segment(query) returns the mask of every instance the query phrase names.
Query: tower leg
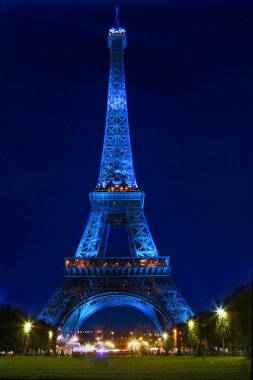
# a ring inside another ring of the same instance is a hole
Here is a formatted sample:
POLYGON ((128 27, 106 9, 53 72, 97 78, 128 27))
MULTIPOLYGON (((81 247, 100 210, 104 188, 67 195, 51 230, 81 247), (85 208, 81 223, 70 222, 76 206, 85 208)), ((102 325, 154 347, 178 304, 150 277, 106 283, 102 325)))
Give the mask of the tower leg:
POLYGON ((127 213, 128 219, 128 226, 129 238, 131 249, 133 256, 142 257, 157 257, 158 253, 153 239, 146 220, 143 210, 139 210, 127 213))
POLYGON ((38 316, 38 318, 53 326, 59 326, 60 323, 63 317, 65 316, 77 295, 79 290, 76 286, 75 288, 69 287, 62 287, 57 289, 51 297, 46 305, 38 316))
POLYGON ((103 256, 106 246, 108 226, 108 223, 106 222, 107 214, 106 212, 95 211, 91 211, 87 224, 80 242, 75 257, 90 257, 103 256))
POLYGON ((170 277, 169 278, 161 277, 154 281, 153 279, 151 280, 154 293, 156 294, 164 308, 165 308, 175 324, 180 323, 185 323, 189 317, 193 317, 193 312, 170 277))

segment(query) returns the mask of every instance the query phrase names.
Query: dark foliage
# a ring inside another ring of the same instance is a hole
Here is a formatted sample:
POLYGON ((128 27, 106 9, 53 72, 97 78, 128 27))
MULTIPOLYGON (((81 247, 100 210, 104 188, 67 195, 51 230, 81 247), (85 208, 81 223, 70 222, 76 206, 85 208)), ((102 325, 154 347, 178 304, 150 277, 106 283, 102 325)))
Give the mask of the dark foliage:
POLYGON ((181 354, 185 349, 189 349, 197 355, 203 356, 203 352, 207 350, 212 353, 220 353, 223 345, 223 337, 226 350, 229 354, 240 353, 250 355, 252 340, 251 342, 252 330, 251 326, 252 298, 252 284, 247 285, 239 288, 230 297, 225 300, 223 307, 227 313, 226 318, 223 322, 223 330, 221 331, 220 321, 215 311, 198 313, 193 319, 194 323, 194 328, 190 329, 187 323, 174 326, 177 331, 177 345, 178 353, 181 354))
POLYGON ((233 351, 234 350, 244 350, 250 347, 251 341, 251 327, 252 295, 252 285, 247 285, 236 290, 234 294, 230 298, 226 300, 226 309, 230 315, 231 321, 230 338, 233 351))
POLYGON ((22 326, 24 322, 26 316, 20 311, 13 308, 9 305, 1 305, 0 308, 0 350, 8 352, 12 350, 16 351, 21 348, 23 339, 22 332, 22 326))
POLYGON ((24 323, 29 320, 28 316, 23 312, 19 310, 15 309, 9 305, 0 305, 0 351, 4 351, 6 352, 13 351, 14 353, 25 352, 32 352, 36 353, 40 350, 46 351, 49 347, 54 349, 55 343, 56 331, 49 325, 42 321, 36 319, 32 320, 32 327, 29 335, 24 333, 24 323), (53 331, 53 337, 52 341, 49 341, 49 330, 53 331))

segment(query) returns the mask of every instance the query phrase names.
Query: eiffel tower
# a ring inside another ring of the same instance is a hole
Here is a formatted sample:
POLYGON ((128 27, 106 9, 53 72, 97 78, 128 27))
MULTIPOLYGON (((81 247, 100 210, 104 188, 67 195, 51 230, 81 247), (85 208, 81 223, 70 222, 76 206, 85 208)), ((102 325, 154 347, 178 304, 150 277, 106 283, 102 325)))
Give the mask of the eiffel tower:
POLYGON ((161 332, 180 322, 185 322, 193 313, 173 282, 170 275, 169 257, 159 256, 143 210, 145 193, 137 186, 135 175, 130 140, 124 68, 124 52, 126 45, 126 30, 119 26, 118 9, 116 9, 115 27, 109 29, 108 43, 110 51, 110 67, 108 97, 104 142, 101 164, 97 186, 94 191, 90 193, 91 211, 83 235, 74 257, 65 258, 64 277, 61 287, 57 289, 41 312, 38 318, 58 328, 66 338, 70 332, 78 331, 87 318, 97 311, 111 306, 126 306, 134 308, 147 315, 161 332), (130 250, 130 257, 107 257, 106 252, 108 237, 110 229, 116 227, 127 228, 130 250))

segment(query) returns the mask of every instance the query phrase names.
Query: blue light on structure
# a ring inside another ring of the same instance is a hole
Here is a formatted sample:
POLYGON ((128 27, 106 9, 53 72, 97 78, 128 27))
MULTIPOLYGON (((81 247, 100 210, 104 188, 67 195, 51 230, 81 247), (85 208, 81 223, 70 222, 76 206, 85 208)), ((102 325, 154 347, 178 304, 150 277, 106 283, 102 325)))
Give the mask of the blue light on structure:
POLYGON ((127 103, 124 66, 124 50, 126 46, 126 34, 125 29, 119 27, 110 29, 108 39, 108 44, 111 54, 109 82, 107 108, 105 132, 103 150, 100 170, 98 182, 98 187, 105 186, 111 183, 118 187, 123 182, 129 186, 137 187, 132 157, 128 119, 127 103))
POLYGON ((158 252, 153 239, 143 210, 145 194, 139 190, 136 181, 132 156, 129 128, 124 68, 124 52, 126 45, 126 30, 119 26, 118 13, 116 13, 116 27, 109 29, 108 43, 111 56, 106 121, 102 157, 98 181, 95 190, 90 193, 91 211, 83 234, 75 255, 65 259, 64 280, 62 286, 58 288, 40 314, 39 318, 60 328, 64 336, 79 330, 86 319, 94 313, 104 308, 114 306, 126 306, 134 308, 147 315, 161 332, 170 328, 174 323, 185 322, 193 313, 170 277, 169 257, 159 257, 158 252), (127 229, 129 239, 130 253, 129 257, 125 258, 106 257, 107 240, 111 227, 122 227, 127 229))
POLYGON ((164 315, 163 310, 158 307, 153 305, 152 302, 148 302, 145 298, 141 297, 134 296, 130 294, 121 294, 116 292, 114 293, 105 293, 98 296, 100 297, 93 297, 93 299, 86 300, 82 304, 78 305, 76 309, 72 311, 71 315, 67 316, 63 324, 63 328, 61 332, 65 337, 69 331, 73 331, 73 326, 75 326, 75 331, 80 330, 83 323, 93 314, 98 311, 108 307, 119 306, 124 306, 131 307, 141 312, 147 316, 155 325, 158 331, 162 332, 164 328, 168 328, 172 326, 172 322, 171 320, 169 326, 166 320, 166 316, 164 315))
POLYGON ((137 185, 135 175, 131 149, 125 80, 124 67, 124 50, 126 46, 126 30, 118 26, 109 30, 108 43, 111 55, 108 95, 106 120, 102 159, 96 191, 90 194, 92 209, 85 229, 76 253, 76 257, 85 257, 104 256, 110 227, 116 224, 114 215, 118 215, 118 224, 127 228, 129 234, 131 255, 139 257, 157 257, 158 253, 150 231, 143 211, 144 199, 145 195, 143 191, 139 191, 137 185))
POLYGON ((129 238, 131 242, 130 247, 132 256, 143 257, 155 257, 159 255, 149 229, 143 210, 144 200, 144 192, 139 191, 115 192, 97 191, 90 194, 92 209, 85 229, 76 253, 76 257, 85 257, 104 256, 109 232, 109 227, 117 225, 128 228, 129 238))

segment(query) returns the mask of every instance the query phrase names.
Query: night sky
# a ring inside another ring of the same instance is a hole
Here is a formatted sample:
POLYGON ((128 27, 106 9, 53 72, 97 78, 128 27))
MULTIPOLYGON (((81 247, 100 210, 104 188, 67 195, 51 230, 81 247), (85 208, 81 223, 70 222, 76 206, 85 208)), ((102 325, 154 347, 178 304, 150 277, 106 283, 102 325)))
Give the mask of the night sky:
MULTIPOLYGON (((253 2, 248 1, 120 1, 120 24, 127 29, 127 47, 125 51, 126 77, 130 130, 135 169, 138 185, 146 192, 145 211, 159 254, 171 257, 172 277, 194 311, 213 308, 218 300, 222 301, 238 287, 250 281, 252 271, 253 225, 252 208, 253 180, 252 176, 253 158, 253 2)), ((1 128, 0 151, 0 220, 1 226, 0 303, 9 303, 36 315, 62 281, 64 257, 74 255, 86 223, 90 209, 88 193, 94 189, 98 176, 102 150, 106 108, 109 67, 108 30, 114 23, 114 1, 5 1, 0 16, 0 124, 1 128)), ((122 252, 128 254, 126 233, 113 231, 109 244, 110 256, 117 252, 122 241, 122 252)), ((135 320, 135 314, 128 312, 129 320, 135 320)))

